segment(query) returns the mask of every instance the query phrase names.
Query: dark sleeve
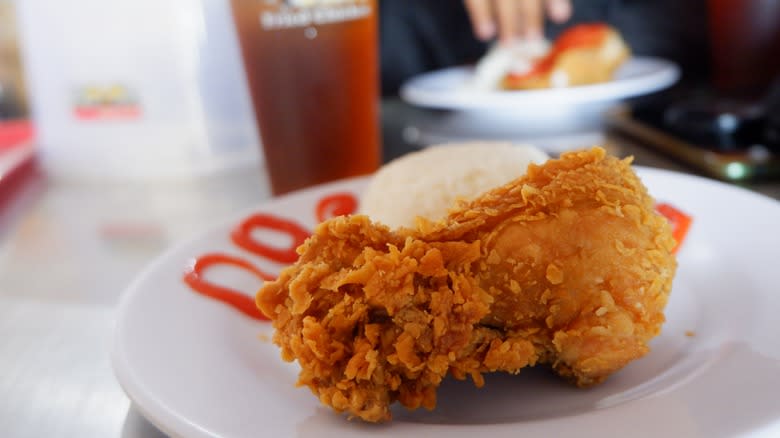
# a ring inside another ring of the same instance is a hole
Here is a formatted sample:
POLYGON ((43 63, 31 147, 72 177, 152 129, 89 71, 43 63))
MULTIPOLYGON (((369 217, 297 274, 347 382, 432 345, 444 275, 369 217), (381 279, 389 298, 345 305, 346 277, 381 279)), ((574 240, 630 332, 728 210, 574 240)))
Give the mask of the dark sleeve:
POLYGON ((462 64, 475 62, 485 52, 485 44, 478 41, 473 36, 467 14, 461 0, 380 0, 380 47, 382 90, 383 95, 395 95, 403 81, 415 75, 428 71, 462 64))
POLYGON ((686 80, 701 81, 709 75, 710 67, 709 44, 706 5, 706 0, 620 0, 615 2, 609 13, 610 20, 625 36, 635 54, 657 56, 671 60, 680 65, 686 80))

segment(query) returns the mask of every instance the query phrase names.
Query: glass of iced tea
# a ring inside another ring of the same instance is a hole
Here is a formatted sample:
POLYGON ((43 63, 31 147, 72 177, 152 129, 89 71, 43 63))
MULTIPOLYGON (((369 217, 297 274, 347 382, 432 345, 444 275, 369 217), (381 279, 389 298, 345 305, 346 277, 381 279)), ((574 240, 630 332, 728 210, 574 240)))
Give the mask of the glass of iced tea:
POLYGON ((380 163, 379 126, 379 93, 376 0, 232 0, 232 9, 271 183, 272 192, 277 195, 314 184, 374 172, 380 163))

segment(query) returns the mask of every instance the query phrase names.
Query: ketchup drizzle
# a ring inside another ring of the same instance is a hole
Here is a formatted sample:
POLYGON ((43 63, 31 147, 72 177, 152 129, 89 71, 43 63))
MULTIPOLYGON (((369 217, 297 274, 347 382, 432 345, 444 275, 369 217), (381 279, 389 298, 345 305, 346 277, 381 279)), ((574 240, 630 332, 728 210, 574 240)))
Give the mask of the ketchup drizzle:
MULTIPOLYGON (((246 218, 232 230, 230 236, 234 244, 267 260, 284 264, 296 262, 298 256, 296 250, 312 233, 295 222, 269 214, 257 213, 246 218), (256 229, 267 229, 287 234, 292 240, 288 247, 280 248, 261 242, 253 238, 251 234, 256 229)), ((253 298, 246 293, 227 287, 214 284, 204 279, 204 272, 211 267, 219 265, 229 265, 243 269, 266 281, 274 280, 274 276, 261 270, 248 260, 222 253, 207 253, 197 258, 192 266, 185 273, 183 280, 196 292, 231 306, 253 319, 266 321, 270 319, 259 311, 253 298)), ((315 208, 315 217, 320 222, 336 216, 354 213, 357 209, 357 199, 351 193, 335 193, 320 198, 315 208)))
POLYGON ((268 214, 259 213, 248 217, 243 221, 232 231, 231 236, 232 241, 238 246, 253 253, 279 263, 292 263, 296 261, 298 256, 295 250, 299 246, 310 236, 310 232, 294 222, 268 214), (292 239, 290 246, 286 248, 279 248, 257 241, 251 236, 251 232, 256 228, 261 229, 267 229, 281 232, 289 235, 292 239))
POLYGON ((244 293, 227 287, 216 285, 204 279, 204 272, 210 267, 217 265, 230 265, 241 268, 252 273, 262 280, 273 280, 274 276, 261 271, 250 262, 241 258, 219 253, 208 253, 197 258, 191 268, 186 271, 183 280, 195 291, 206 296, 223 302, 235 308, 251 318, 259 320, 266 320, 270 319, 260 312, 252 298, 244 293))
POLYGON ((316 205, 315 214, 318 221, 322 222, 333 217, 352 214, 357 210, 358 201, 352 194, 344 192, 346 193, 337 193, 323 197, 316 205))

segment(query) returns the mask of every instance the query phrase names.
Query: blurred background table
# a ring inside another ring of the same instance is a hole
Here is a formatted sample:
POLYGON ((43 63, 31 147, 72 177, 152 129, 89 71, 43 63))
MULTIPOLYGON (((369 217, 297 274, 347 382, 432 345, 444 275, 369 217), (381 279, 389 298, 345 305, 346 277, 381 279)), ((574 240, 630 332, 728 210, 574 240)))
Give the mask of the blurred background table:
MULTIPOLYGON (((150 437, 162 435, 136 412, 112 375, 109 357, 115 308, 122 291, 139 271, 165 249, 209 227, 214 223, 268 199, 270 192, 263 169, 253 163, 233 170, 193 180, 130 184, 51 181, 30 166, 0 182, 0 338, 0 429, 6 437, 150 437)), ((385 162, 417 148, 407 141, 405 129, 412 120, 426 116, 425 110, 411 107, 397 100, 385 100, 382 107, 385 162)), ((692 170, 627 139, 606 133, 607 148, 618 156, 634 155, 637 164, 685 172, 692 170)), ((780 181, 748 184, 746 188, 780 200, 780 181)))

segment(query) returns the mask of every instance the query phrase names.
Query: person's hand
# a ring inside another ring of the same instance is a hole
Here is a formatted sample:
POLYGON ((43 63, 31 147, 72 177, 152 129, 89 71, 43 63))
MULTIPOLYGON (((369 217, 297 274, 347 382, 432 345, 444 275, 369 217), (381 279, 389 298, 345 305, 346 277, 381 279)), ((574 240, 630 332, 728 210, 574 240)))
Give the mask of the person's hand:
POLYGON ((497 36, 502 43, 509 43, 517 39, 539 39, 543 37, 544 12, 555 22, 565 22, 571 15, 572 9, 571 0, 464 0, 471 21, 474 34, 479 40, 489 40, 497 36))

